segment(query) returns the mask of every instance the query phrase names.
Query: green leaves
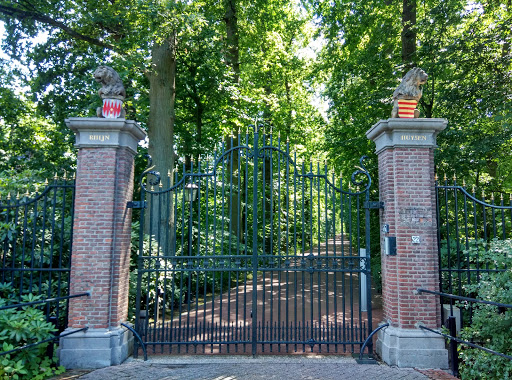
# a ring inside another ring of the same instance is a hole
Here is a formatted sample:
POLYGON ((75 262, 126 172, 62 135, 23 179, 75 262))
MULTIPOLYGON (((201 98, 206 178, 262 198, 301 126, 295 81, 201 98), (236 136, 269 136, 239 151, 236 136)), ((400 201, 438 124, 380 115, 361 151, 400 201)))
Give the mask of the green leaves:
MULTIPOLYGON (((52 323, 46 322, 43 312, 39 309, 27 306, 17 309, 8 309, 0 311, 0 346, 2 352, 8 351, 34 343, 51 338, 56 330, 52 323)), ((46 358, 46 348, 50 343, 45 343, 27 349, 0 356, 0 380, 17 379, 45 379, 63 371, 63 367, 55 368, 56 358, 46 358)), ((12 297, 15 292, 10 284, 2 283, 0 287, 0 307, 18 302, 12 297)), ((22 297, 22 302, 33 302, 43 297, 29 294, 22 297)))
MULTIPOLYGON (((489 274, 483 275, 479 283, 465 286, 465 290, 476 295, 475 298, 499 303, 512 304, 512 253, 512 241, 508 240, 502 241, 495 240, 489 245, 481 245, 468 253, 477 255, 481 261, 494 264, 497 269, 508 269, 489 274)), ((512 309, 499 310, 496 306, 475 304, 470 326, 463 329, 461 333, 461 339, 472 341, 482 346, 507 355, 512 355, 512 309)), ((512 377, 512 363, 507 359, 493 355, 477 349, 473 349, 460 345, 460 356, 463 361, 461 372, 461 379, 508 379, 512 377)))

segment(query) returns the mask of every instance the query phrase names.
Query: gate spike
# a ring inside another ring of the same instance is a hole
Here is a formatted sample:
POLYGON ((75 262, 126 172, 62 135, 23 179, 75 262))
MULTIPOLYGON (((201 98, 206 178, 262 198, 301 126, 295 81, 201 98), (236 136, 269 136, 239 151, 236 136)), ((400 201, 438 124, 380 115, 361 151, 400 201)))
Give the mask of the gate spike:
POLYGON ((485 194, 483 189, 482 192, 482 198, 485 198, 485 194))
POLYGON ((463 179, 463 186, 465 189, 466 186, 465 179, 463 179))
POLYGON ((65 169, 63 179, 66 180, 67 180, 67 172, 65 169))
POLYGON ((48 186, 49 182, 47 177, 45 180, 45 186, 48 186))
POLYGON ((476 190, 475 185, 473 185, 472 188, 472 193, 475 194, 476 190))
POLYGON ((55 172, 54 179, 54 181, 57 181, 58 179, 57 172, 55 172))
POLYGON ((457 180, 456 175, 454 172, 453 179, 453 180, 455 184, 457 180))
POLYGON ((438 180, 438 176, 436 172, 434 178, 437 183, 438 180))
POLYGON ((494 194, 492 191, 491 196, 491 200, 494 201, 494 194))
POLYGON ((30 194, 29 195, 29 191, 27 188, 25 195, 24 193, 25 197, 27 197, 28 198, 30 194))
POLYGON ((503 203, 504 198, 503 193, 501 193, 500 199, 503 203))
POLYGON ((444 177, 444 181, 447 181, 447 176, 445 172, 444 177))
POLYGON ((10 201, 11 199, 11 194, 9 191, 7 194, 7 201, 10 201))

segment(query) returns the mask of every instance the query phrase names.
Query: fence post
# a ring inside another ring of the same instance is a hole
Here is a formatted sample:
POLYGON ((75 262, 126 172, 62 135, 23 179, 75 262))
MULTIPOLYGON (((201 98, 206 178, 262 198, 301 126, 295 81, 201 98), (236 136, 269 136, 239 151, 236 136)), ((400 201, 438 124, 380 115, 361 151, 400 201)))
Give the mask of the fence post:
POLYGON ((380 121, 367 132, 367 137, 375 142, 379 164, 379 188, 380 200, 385 203, 380 215, 381 229, 383 300, 383 307, 385 322, 389 323, 389 327, 380 331, 377 343, 377 352, 387 364, 403 367, 430 368, 448 368, 448 354, 442 337, 418 328, 420 324, 433 329, 441 327, 441 311, 438 297, 417 294, 416 289, 421 288, 435 290, 439 288, 437 243, 436 236, 436 211, 434 173, 434 152, 437 134, 446 128, 447 119, 407 119, 394 118, 380 121), (396 241, 396 245, 384 243, 396 241))
POLYGON ((145 138, 146 134, 134 121, 122 119, 90 118, 68 118, 65 124, 76 133, 77 158, 75 213, 73 227, 74 238, 72 252, 70 284, 70 294, 89 292, 91 296, 71 299, 69 309, 68 332, 88 326, 88 330, 61 338, 59 352, 60 363, 67 368, 97 368, 120 364, 127 358, 133 346, 133 335, 119 324, 127 321, 128 304, 131 222, 131 211, 125 204, 132 199, 134 176, 134 159, 139 141, 145 138))

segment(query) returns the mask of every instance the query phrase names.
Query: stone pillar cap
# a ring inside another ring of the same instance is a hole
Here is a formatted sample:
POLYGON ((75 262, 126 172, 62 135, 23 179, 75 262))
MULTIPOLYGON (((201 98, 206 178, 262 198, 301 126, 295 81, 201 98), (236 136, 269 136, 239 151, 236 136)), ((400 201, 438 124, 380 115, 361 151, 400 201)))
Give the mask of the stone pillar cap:
POLYGON ((147 134, 135 121, 122 118, 111 119, 109 118, 87 118, 73 117, 65 120, 67 126, 75 133, 76 137, 75 145, 77 148, 120 147, 125 147, 131 150, 135 154, 137 151, 138 142, 146 138, 147 134))
POLYGON ((381 120, 373 126, 366 134, 367 138, 375 142, 377 154, 386 148, 403 147, 413 147, 436 148, 436 137, 441 131, 445 129, 448 123, 447 119, 441 118, 417 118, 413 119, 397 118, 392 118, 385 120, 381 120))

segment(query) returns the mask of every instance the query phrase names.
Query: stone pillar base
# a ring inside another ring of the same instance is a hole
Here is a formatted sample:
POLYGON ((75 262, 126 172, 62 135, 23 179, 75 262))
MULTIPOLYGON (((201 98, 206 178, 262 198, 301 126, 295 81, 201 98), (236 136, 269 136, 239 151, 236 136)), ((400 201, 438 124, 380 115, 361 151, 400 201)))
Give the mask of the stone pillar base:
POLYGON ((406 329, 391 327, 387 327, 379 332, 377 343, 377 353, 387 364, 402 367, 427 368, 433 368, 448 369, 448 352, 445 348, 445 342, 443 337, 428 331, 417 329, 406 329))
MULTIPOLYGON (((69 369, 84 368, 101 368, 109 366, 121 364, 126 358, 132 354, 133 348, 133 336, 130 331, 120 327, 121 328, 107 329, 97 328, 69 335, 61 338, 58 353, 60 364, 69 369)), ((71 332, 77 329, 69 328, 64 332, 71 332)))

